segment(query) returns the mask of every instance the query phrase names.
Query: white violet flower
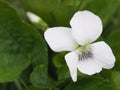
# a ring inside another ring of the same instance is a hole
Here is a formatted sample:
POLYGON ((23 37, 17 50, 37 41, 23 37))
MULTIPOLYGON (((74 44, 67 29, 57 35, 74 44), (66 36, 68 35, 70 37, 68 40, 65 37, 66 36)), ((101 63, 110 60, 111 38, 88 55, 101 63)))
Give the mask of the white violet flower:
POLYGON ((103 69, 101 68, 110 69, 114 66, 115 62, 115 57, 110 47, 103 41, 92 43, 93 42, 101 35, 103 28, 101 19, 96 15, 89 11, 85 11, 87 10, 83 11, 80 11, 76 12, 70 21, 70 24, 72 28, 64 27, 58 27, 48 28, 44 34, 45 39, 49 45, 52 50, 56 52, 69 51, 70 51, 69 53, 65 55, 65 59, 69 69, 71 77, 74 82, 77 81, 77 69, 81 72, 88 75, 92 75, 96 73, 98 73, 103 69))

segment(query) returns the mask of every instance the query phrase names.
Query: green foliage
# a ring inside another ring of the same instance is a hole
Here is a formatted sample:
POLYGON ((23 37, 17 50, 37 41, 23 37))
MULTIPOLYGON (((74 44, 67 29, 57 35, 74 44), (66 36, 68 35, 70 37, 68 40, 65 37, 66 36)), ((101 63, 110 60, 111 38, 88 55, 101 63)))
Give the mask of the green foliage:
POLYGON ((115 14, 118 9, 119 9, 120 3, 119 5, 120 1, 118 0, 96 0, 98 1, 94 0, 84 0, 82 5, 81 6, 80 10, 86 10, 84 9, 89 10, 93 12, 99 16, 100 16, 103 22, 103 24, 105 27, 108 23, 109 25, 109 23, 112 19, 112 18, 115 14))
POLYGON ((111 76, 111 81, 113 90, 120 90, 120 72, 118 71, 113 71, 112 75, 111 76))
POLYGON ((41 0, 20 0, 24 6, 26 10, 27 11, 31 11, 37 14, 51 26, 67 26, 69 25, 69 21, 72 16, 76 11, 79 6, 79 5, 81 2, 81 0, 45 0, 47 1, 41 0))
POLYGON ((94 77, 90 77, 79 80, 77 83, 72 83, 74 82, 69 83, 66 87, 65 90, 111 90, 110 84, 101 77, 99 76, 92 76, 94 77))
POLYGON ((0 0, 0 84, 0 90, 120 90, 120 39, 119 41, 120 35, 120 0, 0 0), (110 70, 103 70, 99 75, 89 76, 83 74, 78 71, 78 82, 72 82, 69 70, 64 59, 66 52, 64 52, 57 54, 52 52, 47 46, 44 40, 43 35, 44 32, 48 26, 70 26, 69 22, 74 13, 79 10, 89 10, 100 16, 103 22, 104 28, 103 34, 97 41, 105 40, 111 47, 116 57, 116 63, 114 68, 110 70), (25 13, 28 11, 30 11, 41 17, 45 21, 43 24, 43 21, 38 24, 32 25, 28 20, 25 13))
POLYGON ((44 65, 40 65, 38 66, 37 66, 31 74, 30 79, 31 82, 34 86, 44 88, 49 88, 52 81, 50 83, 50 79, 48 77, 47 68, 48 67, 44 65))
POLYGON ((16 80, 22 71, 29 65, 32 60, 33 63, 31 64, 47 64, 47 50, 46 45, 42 37, 34 28, 21 21, 15 10, 8 5, 2 2, 0 2, 0 12, 3 12, 1 13, 0 14, 0 44, 1 42, 0 47, 0 82, 6 82, 16 80))
POLYGON ((119 36, 120 38, 119 34, 120 36, 120 30, 115 30, 117 31, 113 31, 106 39, 106 42, 110 45, 113 50, 114 53, 116 57, 116 64, 115 69, 116 69, 120 70, 120 43, 119 36))
POLYGON ((69 71, 66 65, 64 58, 64 55, 67 53, 60 53, 56 55, 55 55, 53 59, 53 62, 54 64, 57 68, 57 72, 58 80, 60 80, 65 79, 70 77, 69 71))

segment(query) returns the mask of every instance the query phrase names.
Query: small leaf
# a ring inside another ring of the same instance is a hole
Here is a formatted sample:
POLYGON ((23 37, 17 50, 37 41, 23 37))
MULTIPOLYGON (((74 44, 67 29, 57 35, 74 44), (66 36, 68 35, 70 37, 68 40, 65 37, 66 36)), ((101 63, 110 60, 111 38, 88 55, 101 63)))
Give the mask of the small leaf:
POLYGON ((70 74, 69 70, 67 66, 63 66, 63 67, 57 69, 57 73, 58 79, 59 80, 70 78, 70 74))
POLYGON ((66 90, 111 90, 110 85, 109 87, 109 83, 99 76, 94 76, 92 77, 84 78, 80 80, 79 79, 76 83, 72 82, 67 85, 65 89, 66 90))
POLYGON ((64 57, 66 53, 64 52, 62 53, 56 54, 53 59, 53 62, 55 66, 59 68, 60 67, 67 65, 66 64, 64 57))
POLYGON ((113 90, 120 90, 120 72, 118 71, 113 71, 111 77, 111 81, 113 90))
POLYGON ((106 42, 110 45, 113 51, 116 58, 116 62, 115 69, 120 70, 120 39, 119 41, 120 31, 119 30, 115 30, 117 31, 114 31, 106 38, 106 42))
POLYGON ((33 86, 41 88, 48 88, 52 87, 53 81, 53 80, 48 77, 47 68, 47 66, 43 65, 40 65, 36 66, 36 67, 32 73, 31 72, 30 80, 33 85, 33 86))
POLYGON ((65 61, 64 57, 66 53, 64 52, 62 53, 56 54, 53 59, 53 62, 54 64, 57 68, 57 72, 58 80, 67 79, 65 78, 70 78, 70 75, 69 70, 65 61))

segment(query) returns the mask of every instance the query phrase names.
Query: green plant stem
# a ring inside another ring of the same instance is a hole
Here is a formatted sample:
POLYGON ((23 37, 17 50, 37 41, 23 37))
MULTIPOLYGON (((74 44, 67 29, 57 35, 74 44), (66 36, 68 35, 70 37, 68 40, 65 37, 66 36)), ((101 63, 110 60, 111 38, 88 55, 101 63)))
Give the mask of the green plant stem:
POLYGON ((28 87, 24 81, 20 78, 19 80, 22 85, 26 88, 28 88, 28 87))
POLYGON ((16 79, 15 84, 18 90, 23 90, 23 88, 20 83, 18 79, 17 81, 16 79))
POLYGON ((76 10, 77 11, 79 11, 83 2, 83 0, 81 0, 76 10))

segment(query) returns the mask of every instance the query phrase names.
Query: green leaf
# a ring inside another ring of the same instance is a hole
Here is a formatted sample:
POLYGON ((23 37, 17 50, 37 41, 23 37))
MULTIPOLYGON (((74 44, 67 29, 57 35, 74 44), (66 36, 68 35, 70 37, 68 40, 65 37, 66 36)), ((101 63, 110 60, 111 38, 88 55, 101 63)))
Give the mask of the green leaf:
POLYGON ((63 66, 63 67, 57 69, 57 73, 58 79, 59 80, 70 78, 71 78, 70 75, 70 74, 69 70, 67 66, 63 66))
POLYGON ((25 12, 24 8, 22 7, 20 2, 18 1, 20 0, 0 0, 3 1, 9 4, 13 7, 14 7, 17 12, 22 19, 26 19, 25 12))
POLYGON ((25 7, 26 11, 31 11, 37 14, 51 26, 68 26, 69 24, 69 22, 71 18, 76 11, 76 10, 81 2, 81 0, 31 0, 33 1, 29 0, 20 0, 23 6, 25 7))
POLYGON ((59 68, 60 67, 62 67, 66 65, 66 63, 64 57, 66 53, 65 52, 61 52, 63 53, 56 54, 53 59, 53 62, 55 66, 59 68))
POLYGON ((52 88, 46 89, 42 88, 38 88, 31 86, 26 89, 27 90, 61 90, 57 88, 52 88))
POLYGON ((120 4, 119 0, 96 0, 98 1, 94 0, 83 0, 83 2, 79 10, 89 10, 93 12, 99 16, 100 16, 101 20, 102 18, 103 24, 104 26, 108 25, 109 21, 110 22, 117 11, 119 6, 119 2, 120 4))
POLYGON ((31 86, 26 89, 27 90, 61 90, 57 88, 44 89, 45 88, 38 88, 31 86))
POLYGON ((32 73, 30 77, 30 80, 33 85, 33 86, 41 88, 50 88, 52 86, 53 82, 48 76, 47 70, 47 66, 43 65, 40 65, 36 66, 36 67, 32 73))
POLYGON ((67 85, 65 89, 66 90, 111 90, 110 85, 109 87, 109 83, 99 76, 92 76, 94 77, 90 76, 92 77, 84 78, 82 79, 77 81, 76 83, 72 82, 67 85))
POLYGON ((120 90, 120 72, 118 71, 113 71, 111 77, 111 81, 113 90, 120 90))
POLYGON ((53 59, 53 62, 54 64, 57 68, 57 72, 58 80, 67 79, 65 78, 70 78, 70 75, 69 70, 65 61, 64 57, 66 53, 64 52, 62 53, 56 54, 53 59))
POLYGON ((26 90, 47 90, 49 89, 37 88, 33 86, 29 86, 31 87, 26 88, 26 90))
POLYGON ((47 64, 47 48, 45 43, 43 39, 38 32, 29 25, 28 25, 22 21, 21 20, 16 12, 12 7, 7 4, 0 1, 0 37, 0 82, 4 82, 13 81, 17 79, 22 71, 29 65, 31 60, 35 63, 33 64, 47 64))
POLYGON ((120 39, 119 41, 120 31, 119 30, 115 30, 117 31, 114 31, 106 38, 106 42, 110 45, 113 51, 116 58, 116 62, 115 69, 120 70, 120 39))

